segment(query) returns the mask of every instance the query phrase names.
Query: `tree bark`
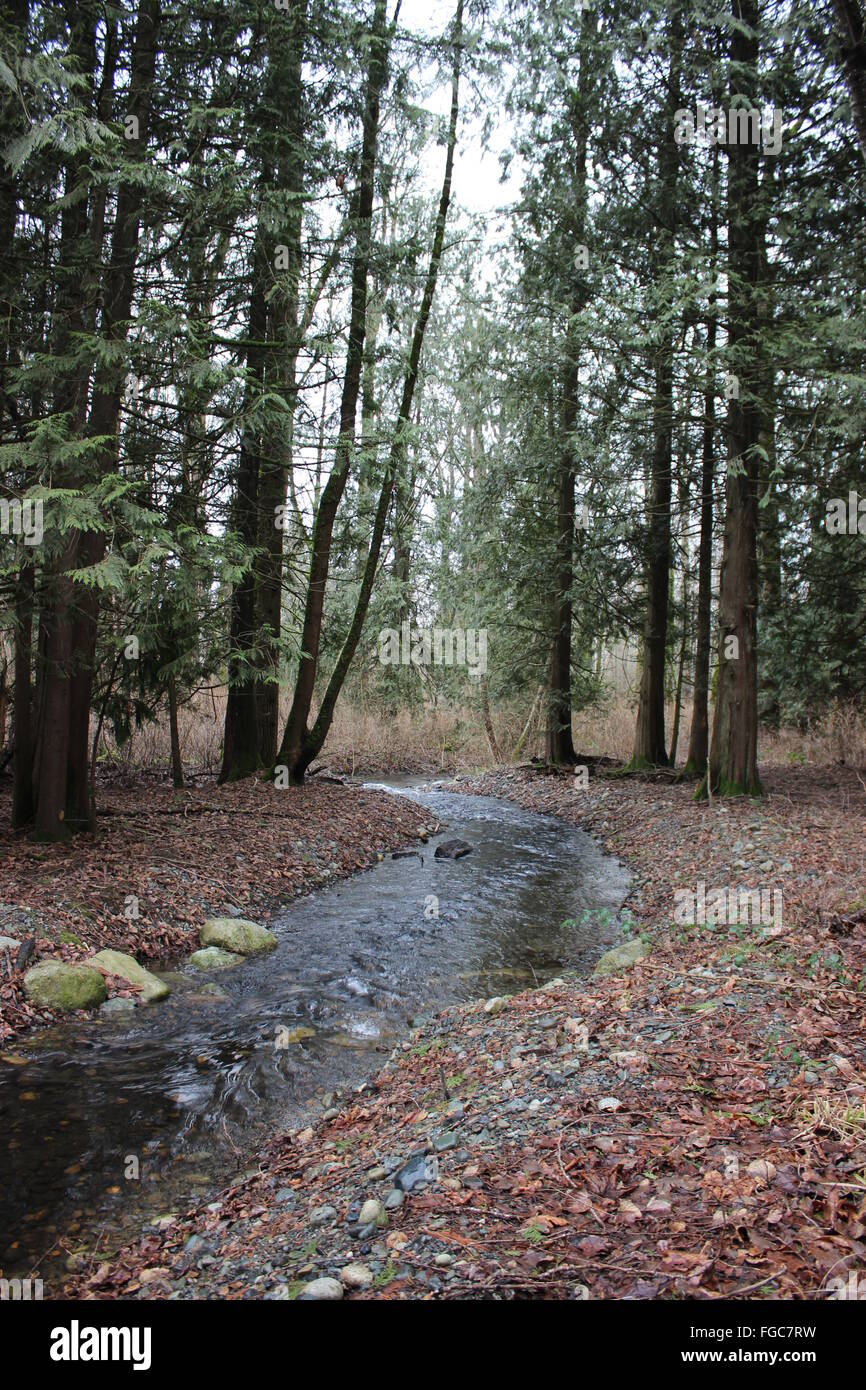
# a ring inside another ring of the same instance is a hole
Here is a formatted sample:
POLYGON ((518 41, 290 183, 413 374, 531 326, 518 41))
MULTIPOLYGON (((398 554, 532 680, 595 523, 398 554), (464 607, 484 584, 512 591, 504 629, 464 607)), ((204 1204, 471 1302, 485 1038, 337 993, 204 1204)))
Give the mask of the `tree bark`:
POLYGON ((301 345, 299 329, 299 293, 302 257, 302 197, 304 184, 303 97, 302 71, 306 33, 307 0, 293 0, 292 9, 274 16, 274 119, 280 132, 276 147, 276 180, 278 189, 289 199, 285 225, 278 238, 287 248, 287 262, 270 305, 268 338, 271 344, 265 374, 270 388, 281 393, 288 407, 275 429, 266 429, 260 463, 259 494, 259 557, 257 565, 257 621, 260 648, 256 678, 259 763, 266 768, 275 763, 278 739, 284 531, 275 525, 276 509, 285 506, 288 474, 292 465, 297 359, 301 345))
POLYGON ((25 565, 18 576, 16 599, 16 618, 14 648, 14 769, 12 823, 16 829, 29 825, 33 819, 35 811, 33 776, 32 676, 32 654, 34 595, 34 570, 32 565, 25 565))
MULTIPOLYGON (((671 553, 672 442, 673 430, 673 341, 671 325, 663 325, 657 339, 654 370, 653 435, 654 439, 650 480, 646 612, 643 635, 641 682, 632 762, 635 767, 668 764, 665 734, 665 681, 671 553)), ((679 109, 683 36, 681 11, 678 4, 673 9, 670 28, 670 59, 666 97, 666 129, 659 153, 659 209, 660 243, 657 254, 657 285, 670 271, 675 250, 679 153, 674 137, 674 113, 679 109)))
MULTIPOLYGON (((684 772, 702 778, 706 772, 709 746, 709 674, 711 643, 712 562, 713 554, 713 496, 715 473, 715 354, 717 330, 716 294, 714 288, 709 295, 706 330, 706 357, 700 503, 700 523, 693 703, 689 748, 684 772)), ((710 245, 710 274, 715 285, 718 257, 718 146, 713 146, 710 245)))
POLYGON ((311 558, 301 638, 298 671, 293 700, 278 755, 278 763, 288 767, 291 782, 300 784, 313 755, 307 757, 308 725, 318 667, 325 594, 330 564, 332 535, 338 507, 347 483, 354 452, 357 404, 360 391, 366 323, 367 292, 381 96, 386 83, 390 37, 387 26, 386 0, 376 0, 371 36, 369 69, 367 75, 359 184, 354 209, 356 243, 353 261, 350 323, 340 411, 340 424, 333 468, 321 495, 313 528, 311 558))
POLYGON ((183 768, 178 725, 178 706, 175 674, 171 674, 168 679, 168 692, 172 777, 174 788, 182 788, 184 784, 183 768))
MULTIPOLYGON (((264 229, 258 225, 253 258, 241 440, 232 506, 232 530, 247 550, 246 569, 233 585, 231 601, 230 646, 222 767, 218 779, 220 783, 249 776, 259 768, 259 729, 257 719, 257 689, 254 671, 256 631, 256 562, 253 553, 258 539, 261 432, 254 418, 262 388, 266 352, 267 310, 266 289, 270 263, 264 229)), ((262 198, 269 177, 266 170, 260 179, 262 198)))
MULTIPOLYGON (((44 737, 51 740, 52 757, 41 756, 36 829, 42 838, 59 838, 73 830, 90 829, 93 823, 89 773, 89 726, 99 606, 99 590, 71 583, 67 571, 97 565, 105 555, 106 539, 103 533, 89 532, 74 536, 66 548, 49 594, 55 605, 48 618, 45 678, 47 683, 44 737), (62 727, 48 728, 56 718, 62 720, 62 727)), ((125 341, 132 304, 143 191, 134 182, 119 185, 110 258, 103 284, 103 308, 99 333, 103 342, 125 341)), ((130 64, 129 111, 138 117, 138 133, 130 142, 130 158, 143 160, 151 111, 160 13, 159 0, 141 0, 130 64)), ((85 432, 92 438, 106 438, 110 441, 98 454, 95 469, 101 477, 117 464, 117 437, 125 366, 102 362, 93 373, 92 403, 85 432)), ((73 418, 84 409, 81 378, 73 378, 62 405, 70 409, 73 418)), ((86 234, 87 202, 83 200, 75 225, 68 234, 76 240, 86 234)), ((85 282, 98 260, 100 247, 94 244, 84 268, 85 282)), ((89 55, 94 47, 92 27, 84 37, 89 55)), ((63 335, 70 341, 69 326, 64 324, 63 335)), ((76 309, 73 315, 81 321, 83 310, 76 309)), ((65 216, 62 236, 68 235, 65 216)))
MULTIPOLYGON (((67 834, 67 778, 70 750, 69 704, 70 698, 73 604, 73 586, 66 574, 77 562, 77 539, 74 532, 45 566, 40 591, 39 647, 37 699, 38 707, 34 772, 35 834, 43 840, 64 839, 67 834)), ((92 273, 93 249, 88 237, 88 199, 83 188, 87 167, 84 152, 72 153, 64 169, 64 204, 61 220, 56 292, 51 320, 51 350, 57 359, 74 355, 76 338, 85 331, 85 300, 79 289, 92 273)), ((93 86, 96 63, 96 10, 91 6, 69 0, 65 7, 70 33, 69 54, 77 73, 93 86)), ((66 417, 70 433, 82 431, 85 424, 88 374, 79 361, 56 375, 53 405, 55 414, 66 417)), ((60 485, 75 486, 77 478, 63 475, 60 485)))
POLYGON ((866 160, 866 26, 860 0, 833 0, 843 68, 849 92, 856 129, 862 155, 866 160))
MULTIPOLYGON (((729 295, 728 329, 729 359, 739 382, 739 397, 729 400, 727 424, 728 452, 725 523, 720 594, 720 643, 718 681, 708 773, 712 792, 725 795, 759 794, 761 790, 757 767, 757 627, 758 577, 757 554, 759 464, 757 449, 761 421, 757 395, 760 384, 757 346, 760 324, 759 292, 761 211, 758 174, 759 152, 756 144, 729 144, 728 215, 729 295)), ((758 54, 758 0, 732 0, 732 13, 737 22, 731 38, 732 100, 740 95, 756 105, 758 54)))
POLYGON ((492 719, 489 700, 488 682, 486 675, 480 677, 480 701, 484 726, 490 752, 495 764, 499 763, 501 759, 492 719))
MULTIPOLYGON (((548 761, 572 765, 576 760, 572 731, 572 684, 571 680, 574 570, 575 563, 576 475, 574 432, 577 424, 580 361, 579 320, 587 302, 588 290, 583 271, 575 266, 566 343, 566 356, 560 420, 557 469, 553 611, 546 740, 548 761)), ((578 83, 570 98, 569 120, 574 149, 569 153, 574 167, 572 212, 567 232, 574 248, 584 244, 587 206, 586 165, 589 138, 592 77, 589 58, 596 20, 589 7, 582 11, 578 83)))

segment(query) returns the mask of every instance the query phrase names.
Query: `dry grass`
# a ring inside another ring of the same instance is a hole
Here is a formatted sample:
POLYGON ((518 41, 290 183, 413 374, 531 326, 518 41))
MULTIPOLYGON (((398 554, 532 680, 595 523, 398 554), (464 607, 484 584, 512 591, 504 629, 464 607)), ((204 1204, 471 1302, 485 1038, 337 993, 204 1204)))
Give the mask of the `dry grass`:
POLYGON ((778 765, 805 764, 824 766, 841 762, 856 768, 866 766, 866 713, 852 704, 834 705, 820 720, 815 721, 804 731, 789 729, 763 732, 759 750, 762 762, 778 765))
POLYGON ((816 1097, 814 1101, 801 1108, 798 1118, 804 1127, 800 1136, 813 1138, 819 1134, 829 1135, 839 1141, 862 1141, 866 1134, 866 1107, 861 1103, 855 1105, 850 1103, 846 1097, 828 1095, 816 1097))
MULTIPOLYGON (((325 761, 341 772, 447 772, 487 769, 494 763, 478 707, 420 708, 389 714, 376 708, 340 703, 325 749, 325 761)), ((866 766, 866 715, 849 706, 837 706, 803 732, 791 729, 762 731, 759 749, 760 762, 767 766, 828 765, 843 763, 856 768, 866 766)), ((574 744, 580 754, 628 760, 633 748, 636 698, 618 693, 599 705, 574 715, 574 744)), ((179 723, 184 765, 199 772, 215 775, 220 765, 225 702, 224 690, 203 692, 180 710, 179 723)), ((139 730, 121 750, 115 748, 109 734, 104 737, 100 755, 103 764, 133 767, 169 767, 169 737, 165 719, 139 730)), ((529 712, 529 700, 494 708, 492 714, 501 762, 513 762, 529 712)), ((520 761, 544 754, 544 720, 537 714, 518 755, 520 761)), ((682 710, 676 762, 683 764, 689 743, 690 708, 682 710)), ((281 699, 281 726, 288 713, 288 694, 281 699)), ((666 712, 666 728, 671 739, 673 705, 666 712)))

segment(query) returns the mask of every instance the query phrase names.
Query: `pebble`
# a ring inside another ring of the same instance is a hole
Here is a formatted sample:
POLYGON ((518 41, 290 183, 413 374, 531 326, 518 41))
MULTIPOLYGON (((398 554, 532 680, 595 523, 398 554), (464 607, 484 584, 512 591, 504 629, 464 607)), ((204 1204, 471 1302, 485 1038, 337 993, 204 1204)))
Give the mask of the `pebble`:
POLYGON ((358 1219, 360 1227, 371 1226, 385 1226, 388 1220, 387 1213, 382 1203, 377 1199, 368 1199, 362 1204, 358 1219))
POLYGON ((436 1159, 429 1158, 423 1153, 417 1153, 394 1175, 395 1185, 405 1192, 411 1191, 420 1184, 435 1181, 438 1177, 438 1163, 436 1159))
POLYGON ((458 1136, 451 1132, 446 1131, 433 1138, 433 1143, 434 1149, 438 1152, 443 1152, 457 1147, 458 1140, 458 1136))
POLYGON ((389 1191, 384 1201, 384 1206, 387 1211, 391 1211, 399 1209, 402 1205, 405 1199, 405 1193, 399 1189, 395 1188, 389 1191))
POLYGON ((328 1276, 316 1279, 305 1285, 298 1296, 300 1300, 336 1301, 343 1299, 343 1285, 337 1280, 328 1276))
POLYGON ((484 1012, 489 1015, 496 1015, 505 1009, 509 1002, 509 996, 496 996, 487 1000, 484 1005, 484 1012))
POLYGON ((340 1279, 344 1287, 363 1290, 371 1288, 374 1278, 373 1272, 367 1265, 360 1263, 351 1263, 343 1268, 340 1272, 340 1279))
POLYGON ((317 1227, 326 1225, 336 1219, 337 1213, 334 1207, 326 1204, 315 1208, 311 1211, 308 1220, 308 1224, 313 1227, 317 1227))

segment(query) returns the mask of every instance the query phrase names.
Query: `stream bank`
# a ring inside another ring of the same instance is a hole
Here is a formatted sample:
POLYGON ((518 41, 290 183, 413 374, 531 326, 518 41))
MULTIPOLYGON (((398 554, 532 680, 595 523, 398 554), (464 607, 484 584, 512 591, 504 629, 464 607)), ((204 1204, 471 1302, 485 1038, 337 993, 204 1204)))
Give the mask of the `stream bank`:
POLYGON ((144 1229, 164 1229, 193 1199, 207 1200, 249 1164, 272 1136, 331 1107, 331 1096, 369 1078, 419 1014, 482 995, 502 995, 549 978, 566 967, 586 972, 608 944, 620 941, 618 911, 628 887, 627 875, 580 830, 501 801, 413 784, 405 797, 373 788, 354 795, 406 807, 421 840, 379 861, 368 873, 336 882, 283 906, 269 918, 273 949, 202 973, 198 955, 154 965, 172 993, 159 1004, 71 1018, 8 1053, 0 1075, 0 1109, 8 1153, 0 1200, 0 1263, 11 1276, 36 1267, 48 1289, 70 1268, 92 1265, 144 1229))
POLYGON ((860 853, 866 822, 853 777, 813 770, 789 777, 769 771, 764 802, 700 806, 686 787, 635 781, 594 785, 577 800, 570 780, 512 771, 461 785, 462 790, 501 797, 587 826, 626 860, 636 878, 632 906, 653 953, 621 973, 587 979, 563 978, 486 1008, 484 1001, 451 1008, 426 1021, 401 1044, 373 1083, 268 1146, 255 1173, 74 1281, 69 1292, 84 1298, 228 1298, 727 1297, 792 1299, 829 1296, 833 1278, 863 1265, 866 1154, 866 1051, 862 983, 865 954, 860 853), (702 873, 708 883, 755 882, 770 864, 785 884, 785 925, 671 930, 673 893, 702 873))
MULTIPOLYGON (((162 776, 144 771, 133 778, 101 782, 95 832, 60 843, 39 844, 11 830, 9 785, 0 788, 0 858, 3 864, 0 934, 23 941, 35 937, 36 951, 28 965, 50 958, 75 963, 106 947, 130 953, 146 964, 173 959, 197 949, 201 924, 210 916, 237 915, 267 923, 275 911, 290 901, 370 867, 397 848, 416 840, 426 817, 408 800, 355 784, 340 785, 310 778, 305 786, 285 791, 257 778, 218 787, 213 777, 189 777, 184 790, 174 790, 162 776)), ((60 1020, 55 1012, 37 1007, 23 993, 23 972, 14 969, 14 955, 0 951, 0 1050, 60 1020)))

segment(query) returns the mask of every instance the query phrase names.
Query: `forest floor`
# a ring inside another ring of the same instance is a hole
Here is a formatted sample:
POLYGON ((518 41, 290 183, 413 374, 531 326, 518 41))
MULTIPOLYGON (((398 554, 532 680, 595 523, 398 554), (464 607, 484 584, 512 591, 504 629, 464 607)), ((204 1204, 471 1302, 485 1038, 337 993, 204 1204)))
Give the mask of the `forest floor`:
POLYGON ((697 803, 685 784, 592 776, 589 791, 577 791, 572 778, 518 769, 460 781, 459 790, 502 796, 582 825, 629 865, 634 877, 630 916, 651 953, 627 971, 585 979, 567 977, 509 999, 450 1009, 423 1023, 395 1052, 379 1076, 306 1128, 274 1139, 258 1166, 208 1205, 170 1218, 161 1229, 71 1280, 66 1295, 91 1298, 369 1298, 585 1297, 792 1298, 855 1296, 866 1253, 866 1012, 864 1008, 866 791, 855 771, 840 768, 769 770, 763 800, 697 803), (770 924, 675 925, 675 893, 705 886, 778 888, 782 907, 770 924))
MULTIPOLYGON (((152 961, 195 950, 199 945, 199 928, 208 916, 231 914, 266 921, 285 901, 371 865, 382 855, 414 839, 425 814, 404 798, 311 779, 303 789, 281 790, 255 779, 218 788, 210 777, 175 792, 162 778, 141 773, 132 782, 121 779, 100 786, 96 832, 61 844, 39 844, 9 830, 9 788, 0 793, 0 861, 3 865, 0 908, 0 937, 23 941, 35 937, 36 948, 24 971, 41 959, 82 960, 106 946, 152 961)), ((59 1016, 27 1000, 14 948, 0 951, 0 1046, 59 1016)), ((129 993, 122 980, 110 978, 108 994, 129 993)))

